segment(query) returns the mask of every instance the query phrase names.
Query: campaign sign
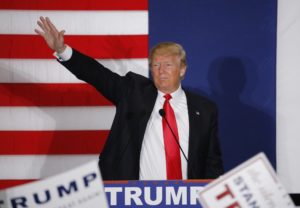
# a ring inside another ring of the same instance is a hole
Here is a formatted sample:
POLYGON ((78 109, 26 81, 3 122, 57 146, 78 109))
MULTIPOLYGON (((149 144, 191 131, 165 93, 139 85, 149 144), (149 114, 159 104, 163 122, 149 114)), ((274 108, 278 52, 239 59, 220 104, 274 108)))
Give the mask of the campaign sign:
POLYGON ((202 207, 207 208, 285 208, 294 207, 292 200, 278 179, 274 170, 264 154, 260 153, 227 173, 211 183, 207 185, 204 189, 199 192, 199 199, 202 207))
POLYGON ((182 181, 171 180, 167 181, 120 181, 112 182, 105 181, 105 190, 110 207, 201 207, 197 199, 199 191, 203 189, 207 184, 211 180, 190 180, 182 181))
POLYGON ((98 161, 93 161, 91 162, 69 171, 46 179, 7 189, 0 192, 0 208, 53 208, 103 208, 108 207, 101 177, 98 167, 98 161))

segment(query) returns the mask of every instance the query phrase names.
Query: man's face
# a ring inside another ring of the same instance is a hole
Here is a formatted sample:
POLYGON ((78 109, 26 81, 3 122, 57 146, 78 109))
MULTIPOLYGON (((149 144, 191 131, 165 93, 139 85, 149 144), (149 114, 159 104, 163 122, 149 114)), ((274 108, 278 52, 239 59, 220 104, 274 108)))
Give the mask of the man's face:
POLYGON ((152 76, 155 84, 156 88, 164 93, 171 93, 177 90, 180 84, 181 80, 184 75, 187 67, 180 63, 180 57, 173 55, 154 55, 152 60, 151 67, 152 76))

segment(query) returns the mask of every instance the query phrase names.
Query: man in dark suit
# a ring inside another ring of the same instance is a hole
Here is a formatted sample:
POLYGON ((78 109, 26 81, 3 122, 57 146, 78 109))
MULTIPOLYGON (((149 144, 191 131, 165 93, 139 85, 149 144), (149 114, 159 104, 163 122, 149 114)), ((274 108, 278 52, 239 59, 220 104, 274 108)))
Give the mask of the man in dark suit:
POLYGON ((150 53, 149 60, 153 81, 140 75, 130 72, 123 76, 113 73, 95 60, 71 48, 64 43, 64 31, 58 31, 48 18, 41 17, 38 24, 42 30, 34 30, 44 38, 49 47, 55 51, 60 62, 78 78, 92 85, 116 106, 116 114, 110 132, 103 150, 100 156, 99 164, 103 180, 127 180, 200 179, 215 178, 223 173, 223 168, 217 132, 218 125, 217 120, 217 110, 215 104, 205 98, 182 89, 181 82, 185 74, 187 66, 185 52, 179 44, 167 42, 158 44, 150 53))

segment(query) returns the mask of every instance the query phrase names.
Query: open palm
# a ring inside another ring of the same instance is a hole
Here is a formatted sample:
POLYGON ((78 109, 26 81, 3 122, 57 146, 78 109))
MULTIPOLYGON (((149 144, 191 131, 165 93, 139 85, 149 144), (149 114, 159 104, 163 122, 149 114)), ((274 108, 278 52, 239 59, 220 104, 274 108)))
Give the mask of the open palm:
POLYGON ((48 17, 44 18, 45 17, 40 17, 40 19, 37 23, 41 29, 42 30, 35 29, 35 32, 43 37, 46 42, 51 49, 54 50, 59 53, 63 52, 66 46, 65 47, 64 40, 64 36, 65 30, 59 31, 58 31, 54 25, 48 17))

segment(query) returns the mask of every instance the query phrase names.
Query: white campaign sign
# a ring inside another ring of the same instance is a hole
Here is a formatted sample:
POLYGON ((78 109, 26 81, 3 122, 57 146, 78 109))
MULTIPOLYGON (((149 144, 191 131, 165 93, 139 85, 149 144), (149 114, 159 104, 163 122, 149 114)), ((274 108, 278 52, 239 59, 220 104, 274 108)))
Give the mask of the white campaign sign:
POLYGON ((277 208, 283 208, 294 207, 293 202, 286 191, 281 184, 275 172, 264 154, 260 153, 227 173, 205 187, 199 194, 199 201, 204 208, 277 208))
POLYGON ((0 191, 0 208, 28 208, 26 207, 43 208, 91 208, 108 207, 100 173, 98 167, 97 161, 93 161, 86 164, 61 174, 42 180, 15 187, 0 191))

